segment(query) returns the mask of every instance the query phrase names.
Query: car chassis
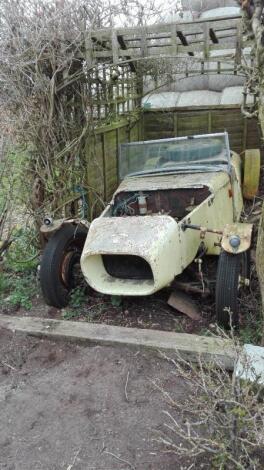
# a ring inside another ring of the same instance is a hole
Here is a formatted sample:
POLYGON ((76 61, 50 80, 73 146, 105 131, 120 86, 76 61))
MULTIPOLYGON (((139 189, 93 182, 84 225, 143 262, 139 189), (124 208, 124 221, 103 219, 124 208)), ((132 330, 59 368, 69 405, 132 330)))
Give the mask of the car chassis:
MULTIPOLYGON (((252 234, 252 225, 239 222, 243 207, 241 158, 235 153, 230 151, 227 132, 206 135, 121 144, 119 154, 119 174, 121 182, 111 201, 99 217, 91 222, 83 247, 79 247, 81 270, 88 284, 94 289, 104 294, 123 296, 143 296, 150 295, 176 282, 181 274, 186 271, 195 260, 200 261, 204 255, 215 255, 219 256, 216 280, 216 311, 218 322, 225 327, 239 324, 238 297, 241 287, 249 284, 249 260, 248 256, 252 234)), ((51 304, 56 304, 50 297, 47 282, 46 265, 51 263, 49 244, 54 243, 54 237, 61 238, 58 234, 67 226, 75 227, 75 232, 82 225, 73 220, 63 220, 42 228, 45 234, 57 232, 51 238, 44 252, 40 276, 46 301, 51 304)), ((70 285, 55 269, 56 273, 56 283, 64 284, 65 291, 69 292, 70 285)), ((189 285, 189 290, 206 293, 205 285, 201 281, 201 288, 189 285)), ((178 282, 187 291, 188 285, 178 282)), ((201 268, 197 278, 202 280, 201 268)), ((51 267, 48 272, 52 275, 51 267)))

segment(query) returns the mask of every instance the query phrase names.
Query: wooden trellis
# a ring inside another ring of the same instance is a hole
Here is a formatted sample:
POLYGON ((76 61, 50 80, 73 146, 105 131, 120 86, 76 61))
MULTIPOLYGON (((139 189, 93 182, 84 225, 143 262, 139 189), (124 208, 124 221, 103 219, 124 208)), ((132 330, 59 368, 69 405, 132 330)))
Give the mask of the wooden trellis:
POLYGON ((142 95, 143 85, 143 74, 147 72, 143 64, 160 64, 163 60, 164 75, 171 73, 172 82, 177 74, 188 76, 214 74, 243 74, 241 64, 252 65, 253 59, 250 54, 249 42, 243 43, 241 15, 228 17, 223 17, 179 23, 169 23, 147 26, 127 28, 108 28, 87 33, 83 57, 89 68, 90 101, 93 105, 93 117, 99 121, 106 118, 112 120, 113 116, 129 114, 139 106, 142 95), (169 65, 170 73, 166 69, 166 60, 169 65))
POLYGON ((138 105, 141 97, 137 88, 137 79, 136 74, 132 72, 128 64, 123 64, 119 66, 113 66, 106 63, 100 64, 93 68, 89 72, 88 87, 89 85, 90 102, 92 103, 92 107, 91 111, 94 119, 98 121, 106 119, 111 120, 118 115, 123 115, 131 113, 138 105))
POLYGON ((148 58, 171 57, 177 57, 181 55, 186 55, 198 59, 201 63, 209 59, 217 62, 229 57, 235 58, 235 64, 238 65, 241 61, 241 56, 243 48, 242 33, 242 24, 240 15, 227 18, 221 17, 214 19, 198 20, 190 22, 152 25, 151 26, 127 28, 107 29, 93 31, 89 37, 89 62, 93 63, 101 61, 110 61, 114 64, 119 64, 123 61, 130 61, 130 66, 132 71, 136 71, 138 62, 143 59, 148 58), (215 51, 221 51, 220 56, 215 58, 212 53, 215 51))

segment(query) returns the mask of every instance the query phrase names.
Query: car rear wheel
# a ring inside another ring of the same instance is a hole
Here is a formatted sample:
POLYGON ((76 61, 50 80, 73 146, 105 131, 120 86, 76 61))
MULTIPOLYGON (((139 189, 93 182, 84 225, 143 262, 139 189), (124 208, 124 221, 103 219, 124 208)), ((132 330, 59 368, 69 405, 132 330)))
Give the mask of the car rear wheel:
POLYGON ((83 278, 81 273, 80 262, 81 255, 87 234, 87 230, 84 226, 65 225, 53 235, 48 242, 44 250, 40 268, 40 283, 44 299, 48 305, 58 308, 65 307, 69 301, 71 291, 80 284, 83 278))
POLYGON ((231 254, 224 251, 219 256, 217 272, 216 287, 216 313, 217 323, 222 327, 226 329, 235 328, 239 328, 239 294, 242 286, 246 284, 246 281, 249 277, 249 251, 238 254, 231 254))

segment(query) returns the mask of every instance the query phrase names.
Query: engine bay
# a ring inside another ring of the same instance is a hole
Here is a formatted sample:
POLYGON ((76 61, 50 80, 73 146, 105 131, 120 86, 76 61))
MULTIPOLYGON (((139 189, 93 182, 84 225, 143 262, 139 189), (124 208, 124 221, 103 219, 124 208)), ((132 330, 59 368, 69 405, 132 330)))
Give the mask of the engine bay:
POLYGON ((180 220, 193 210, 207 198, 211 193, 208 188, 208 187, 204 186, 200 188, 183 188, 159 190, 137 191, 124 191, 116 194, 111 210, 111 216, 115 217, 138 216, 164 214, 169 215, 175 219, 180 220))

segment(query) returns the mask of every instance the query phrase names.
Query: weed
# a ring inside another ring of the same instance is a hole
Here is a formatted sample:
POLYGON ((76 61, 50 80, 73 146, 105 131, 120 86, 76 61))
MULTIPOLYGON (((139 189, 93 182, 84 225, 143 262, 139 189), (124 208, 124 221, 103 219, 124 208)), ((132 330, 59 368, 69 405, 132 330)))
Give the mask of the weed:
POLYGON ((176 324, 175 322, 174 329, 173 331, 177 333, 183 333, 184 331, 183 325, 179 322, 177 322, 176 324))
POLYGON ((254 344, 260 344, 261 342, 263 331, 263 320, 259 319, 254 319, 254 322, 250 323, 249 322, 244 326, 241 328, 240 333, 240 338, 242 343, 247 344, 249 343, 254 344))
POLYGON ((34 296, 38 293, 38 284, 36 278, 34 274, 24 275, 11 275, 11 276, 7 273, 2 273, 0 280, 0 297, 4 304, 22 307, 28 310, 32 308, 32 300, 34 296))
POLYGON ((14 241, 10 247, 4 259, 4 269, 0 274, 0 298, 3 304, 21 307, 31 310, 33 297, 39 292, 38 283, 36 277, 36 267, 38 263, 38 251, 36 247, 35 240, 36 235, 34 230, 30 228, 20 228, 13 232, 13 237, 14 241))
POLYGON ((69 306, 73 308, 78 309, 83 306, 87 299, 87 295, 86 290, 87 289, 78 287, 71 292, 71 296, 69 306))
POLYGON ((70 320, 76 318, 80 316, 82 312, 79 311, 81 310, 75 309, 77 310, 71 309, 64 309, 62 313, 62 318, 66 320, 70 320))
POLYGON ((260 344, 262 339, 263 331, 263 322, 261 300, 258 283, 252 284, 256 289, 249 294, 244 296, 241 302, 242 318, 240 332, 240 338, 243 344, 244 343, 260 344))
POLYGON ((71 293, 70 300, 68 308, 67 308, 62 311, 62 315, 63 319, 68 320, 72 319, 77 318, 82 315, 83 315, 85 302, 87 301, 87 289, 82 287, 78 287, 74 289, 73 289, 71 293))
POLYGON ((2 272, 0 272, 0 298, 8 291, 11 286, 10 285, 10 277, 7 276, 6 273, 2 272))
POLYGON ((69 304, 69 307, 62 311, 62 317, 66 320, 70 320, 75 318, 82 317, 86 322, 91 322, 99 318, 107 304, 105 301, 99 302, 90 306, 86 305, 87 298, 86 289, 77 288, 73 291, 71 296, 71 300, 69 304))
POLYGON ((12 271, 17 273, 26 272, 31 272, 36 268, 39 261, 38 259, 37 236, 35 230, 31 227, 24 228, 20 228, 16 229, 13 233, 13 238, 14 240, 9 249, 6 258, 5 264, 6 268, 12 271))

